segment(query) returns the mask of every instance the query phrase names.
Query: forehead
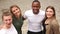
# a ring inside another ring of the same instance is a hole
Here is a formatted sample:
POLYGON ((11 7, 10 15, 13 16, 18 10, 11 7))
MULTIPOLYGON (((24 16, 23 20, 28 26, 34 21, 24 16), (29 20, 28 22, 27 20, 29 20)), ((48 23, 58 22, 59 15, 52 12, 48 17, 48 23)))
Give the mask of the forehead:
POLYGON ((17 9, 17 7, 15 6, 11 8, 13 9, 11 10, 17 9))
POLYGON ((49 8, 48 7, 47 11, 53 11, 53 9, 49 8))
POLYGON ((40 5, 40 3, 38 2, 33 2, 32 5, 40 5))
POLYGON ((11 19, 13 17, 10 15, 8 16, 3 16, 3 19, 11 19))

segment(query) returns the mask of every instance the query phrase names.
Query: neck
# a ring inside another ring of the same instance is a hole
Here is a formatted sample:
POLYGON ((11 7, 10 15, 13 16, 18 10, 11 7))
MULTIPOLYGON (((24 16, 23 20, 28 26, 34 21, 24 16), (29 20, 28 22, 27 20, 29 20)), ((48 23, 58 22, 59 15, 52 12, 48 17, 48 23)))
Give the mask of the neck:
POLYGON ((52 19, 56 17, 49 17, 51 18, 46 18, 48 19, 52 19))
POLYGON ((17 15, 16 18, 19 19, 20 17, 20 15, 17 15))
POLYGON ((38 12, 34 13, 36 12, 32 12, 36 15, 40 12, 38 10, 38 12))
POLYGON ((34 15, 35 13, 37 15, 39 12, 39 10, 32 10, 34 15))
POLYGON ((5 25, 6 29, 9 29, 11 27, 11 23, 10 25, 5 25))
POLYGON ((54 17, 50 17, 52 18, 47 18, 47 20, 52 20, 57 18, 54 17))

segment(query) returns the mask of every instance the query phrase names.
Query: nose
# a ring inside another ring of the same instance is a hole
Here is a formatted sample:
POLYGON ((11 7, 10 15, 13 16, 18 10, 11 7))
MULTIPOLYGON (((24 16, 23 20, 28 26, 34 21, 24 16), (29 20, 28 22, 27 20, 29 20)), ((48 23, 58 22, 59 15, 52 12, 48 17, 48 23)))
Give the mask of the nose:
POLYGON ((17 11, 18 10, 15 10, 15 14, 17 11))
POLYGON ((51 12, 46 12, 49 14, 51 12))
POLYGON ((8 23, 10 23, 9 19, 7 22, 8 23))
POLYGON ((11 22, 11 20, 8 20, 7 23, 10 24, 11 22))
POLYGON ((15 10, 15 14, 17 14, 17 12, 19 11, 15 10))
POLYGON ((37 9, 37 7, 33 8, 36 9, 37 9))

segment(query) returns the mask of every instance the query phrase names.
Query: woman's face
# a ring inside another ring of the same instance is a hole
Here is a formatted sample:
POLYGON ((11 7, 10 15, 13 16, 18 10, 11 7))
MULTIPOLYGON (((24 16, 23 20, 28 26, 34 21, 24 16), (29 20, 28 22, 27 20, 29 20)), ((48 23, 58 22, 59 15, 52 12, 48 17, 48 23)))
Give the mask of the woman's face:
POLYGON ((49 7, 46 11, 46 15, 48 19, 49 18, 53 17, 54 11, 50 8, 49 7))
POLYGON ((12 9, 12 13, 16 16, 20 15, 20 9, 16 7, 13 7, 12 9))

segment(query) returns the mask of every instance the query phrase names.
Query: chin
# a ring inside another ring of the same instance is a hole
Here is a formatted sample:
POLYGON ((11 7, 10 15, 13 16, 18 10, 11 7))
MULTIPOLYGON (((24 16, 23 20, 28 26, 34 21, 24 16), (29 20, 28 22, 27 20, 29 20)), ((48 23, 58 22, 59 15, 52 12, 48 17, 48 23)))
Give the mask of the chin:
POLYGON ((51 16, 47 16, 47 18, 51 18, 51 16))
POLYGON ((11 23, 7 24, 10 25, 11 25, 11 23))

